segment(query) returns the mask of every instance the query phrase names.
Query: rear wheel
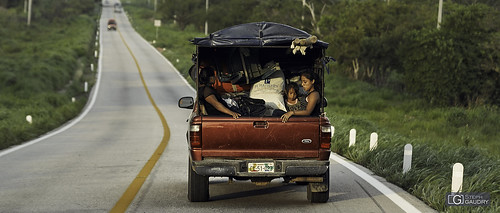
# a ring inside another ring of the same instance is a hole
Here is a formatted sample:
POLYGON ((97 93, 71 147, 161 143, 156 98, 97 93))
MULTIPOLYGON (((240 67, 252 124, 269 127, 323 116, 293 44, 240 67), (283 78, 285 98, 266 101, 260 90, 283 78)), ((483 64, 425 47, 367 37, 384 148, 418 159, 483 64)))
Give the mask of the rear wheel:
POLYGON ((188 197, 189 201, 194 202, 204 202, 209 200, 209 177, 207 176, 199 175, 193 170, 191 157, 190 157, 188 168, 188 197))
POLYGON ((330 183, 329 176, 329 167, 326 172, 323 176, 323 182, 318 184, 319 183, 309 183, 307 187, 307 199, 312 203, 324 203, 328 201, 329 197, 329 181, 330 183), (318 189, 323 188, 324 190, 326 186, 326 191, 322 190, 318 192, 318 189))

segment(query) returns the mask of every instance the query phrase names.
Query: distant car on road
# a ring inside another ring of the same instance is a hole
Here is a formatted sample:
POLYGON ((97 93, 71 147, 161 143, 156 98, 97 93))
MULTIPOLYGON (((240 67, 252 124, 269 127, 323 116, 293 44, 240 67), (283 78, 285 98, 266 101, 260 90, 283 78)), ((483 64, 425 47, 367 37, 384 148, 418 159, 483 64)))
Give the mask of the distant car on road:
POLYGON ((115 32, 117 28, 117 24, 115 19, 109 19, 108 22, 108 26, 107 24, 108 31, 111 30, 115 30, 115 32))
POLYGON ((114 6, 114 12, 117 13, 121 13, 121 5, 119 3, 115 3, 114 6))

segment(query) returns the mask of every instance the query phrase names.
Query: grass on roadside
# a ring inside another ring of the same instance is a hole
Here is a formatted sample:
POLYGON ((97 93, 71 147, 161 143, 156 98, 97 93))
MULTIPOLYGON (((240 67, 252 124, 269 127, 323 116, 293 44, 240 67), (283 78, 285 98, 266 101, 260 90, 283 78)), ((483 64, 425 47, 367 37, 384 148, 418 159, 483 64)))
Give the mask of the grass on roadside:
MULTIPOLYGON (((469 109, 454 107, 445 108, 441 107, 435 107, 419 99, 384 88, 378 88, 364 82, 351 80, 338 74, 326 75, 326 83, 325 94, 330 104, 327 109, 328 115, 348 115, 355 126, 358 121, 360 126, 370 132, 379 129, 387 129, 410 138, 416 138, 421 143, 441 145, 453 145, 459 147, 475 147, 479 149, 484 149, 487 154, 493 157, 500 157, 500 108, 495 106, 482 106, 469 109), (357 122, 354 118, 359 118, 357 122)), ((332 119, 334 124, 336 119, 332 119)))
POLYGON ((500 162, 498 154, 499 148, 499 136, 497 132, 487 132, 491 129, 499 128, 498 120, 500 113, 497 107, 482 107, 470 109, 454 108, 435 108, 420 100, 407 95, 399 94, 389 90, 377 88, 364 82, 354 81, 337 74, 331 74, 327 76, 327 88, 325 93, 329 101, 329 106, 326 110, 328 116, 335 127, 335 135, 332 141, 334 151, 370 169, 377 174, 400 186, 425 202, 430 206, 440 211, 453 212, 498 212, 500 208, 500 162), (492 204, 488 207, 446 207, 445 202, 445 194, 451 191, 451 185, 452 167, 454 163, 461 163, 465 166, 463 192, 487 192, 491 194, 492 204), (412 168, 407 174, 402 174, 403 151, 405 144, 413 144, 413 150, 412 168), (372 132, 378 132, 378 147, 373 151, 369 151, 369 137, 372 132), (349 139, 349 131, 353 128, 357 130, 356 146, 348 147, 349 139), (480 135, 484 141, 480 142, 476 141, 465 143, 475 135, 480 135))
POLYGON ((87 102, 87 95, 84 91, 84 82, 88 82, 90 89, 95 81, 94 73, 90 69, 90 63, 96 64, 96 60, 93 56, 94 40, 96 28, 96 19, 90 14, 71 17, 64 21, 53 23, 39 19, 29 27, 19 21, 24 19, 12 9, 7 12, 0 11, 0 22, 3 26, 0 30, 0 96, 0 150, 35 138, 60 126, 78 115, 87 102), (29 124, 26 120, 26 115, 32 115, 33 123, 29 124), (72 102, 73 96, 76 101, 72 102))

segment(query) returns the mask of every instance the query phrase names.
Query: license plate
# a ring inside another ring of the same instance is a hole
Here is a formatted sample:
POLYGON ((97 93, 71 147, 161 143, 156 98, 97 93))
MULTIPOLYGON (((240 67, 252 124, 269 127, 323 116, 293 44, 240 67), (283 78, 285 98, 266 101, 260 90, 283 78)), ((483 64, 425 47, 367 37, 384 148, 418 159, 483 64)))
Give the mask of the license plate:
POLYGON ((248 163, 248 172, 254 173, 255 172, 274 172, 274 163, 270 162, 266 163, 248 163))

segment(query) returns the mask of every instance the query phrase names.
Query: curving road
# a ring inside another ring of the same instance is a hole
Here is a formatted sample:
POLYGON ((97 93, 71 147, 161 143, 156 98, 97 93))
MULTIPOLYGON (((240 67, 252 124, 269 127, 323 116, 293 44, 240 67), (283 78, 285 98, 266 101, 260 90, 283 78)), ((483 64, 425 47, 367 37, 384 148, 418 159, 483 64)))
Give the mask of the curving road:
POLYGON ((190 203, 187 199, 187 171, 188 155, 185 134, 187 127, 186 120, 190 111, 177 108, 177 100, 183 96, 194 96, 194 91, 180 76, 172 65, 132 29, 124 13, 113 13, 113 7, 104 7, 100 23, 100 62, 98 72, 98 83, 91 92, 91 100, 81 116, 62 127, 36 140, 0 152, 0 212, 108 212, 112 210, 132 212, 419 212, 433 212, 425 204, 398 188, 373 175, 368 170, 348 162, 335 154, 332 158, 330 200, 324 204, 310 204, 306 198, 306 186, 282 183, 277 179, 267 186, 256 186, 248 182, 230 182, 223 178, 211 178, 211 201, 204 203, 190 203), (106 23, 109 18, 116 18, 119 31, 106 31, 106 23), (162 153, 162 146, 167 148, 162 153))

